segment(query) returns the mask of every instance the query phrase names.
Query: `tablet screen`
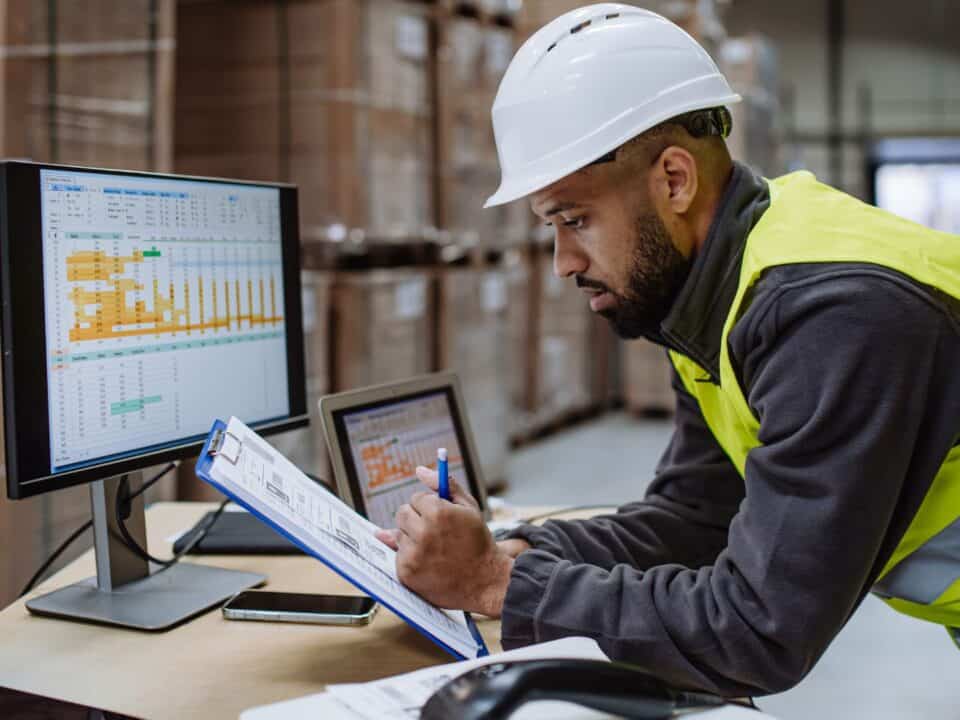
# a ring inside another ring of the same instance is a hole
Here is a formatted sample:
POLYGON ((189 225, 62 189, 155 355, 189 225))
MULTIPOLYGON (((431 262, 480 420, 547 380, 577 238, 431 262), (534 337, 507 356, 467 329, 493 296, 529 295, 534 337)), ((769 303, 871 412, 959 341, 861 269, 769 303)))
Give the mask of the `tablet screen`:
POLYGON ((447 448, 449 473, 476 494, 471 481, 472 473, 463 455, 462 429, 453 408, 453 394, 445 388, 398 398, 337 412, 334 417, 357 510, 383 528, 394 528, 394 514, 399 507, 425 488, 416 475, 416 467, 420 465, 436 468, 438 448, 447 448))

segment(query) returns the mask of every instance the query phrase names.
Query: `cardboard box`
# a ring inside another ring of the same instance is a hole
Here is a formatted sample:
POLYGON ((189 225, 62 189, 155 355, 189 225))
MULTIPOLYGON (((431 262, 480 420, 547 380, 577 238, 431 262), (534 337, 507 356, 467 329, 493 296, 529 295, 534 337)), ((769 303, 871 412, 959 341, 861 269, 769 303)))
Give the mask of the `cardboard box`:
POLYGON ((509 449, 508 425, 510 414, 508 375, 509 354, 504 352, 507 340, 507 314, 508 292, 506 275, 501 269, 450 268, 438 270, 437 356, 436 369, 455 371, 459 378, 468 415, 488 489, 499 489, 506 481, 506 466, 509 449))
POLYGON ((536 347, 535 336, 538 314, 538 286, 532 282, 537 278, 537 273, 530 263, 530 250, 525 248, 510 251, 504 255, 503 266, 507 290, 507 306, 506 311, 508 360, 507 368, 510 403, 510 421, 508 429, 511 437, 521 437, 528 422, 528 416, 535 404, 534 387, 534 374, 536 370, 535 354, 530 347, 536 347))
POLYGON ((526 241, 532 216, 525 200, 495 208, 484 209, 483 204, 498 188, 501 175, 492 125, 491 112, 500 81, 516 49, 516 38, 512 30, 479 22, 473 19, 455 16, 446 18, 439 26, 437 99, 440 218, 441 227, 450 230, 464 243, 497 248, 514 246, 526 241))
POLYGON ((607 319, 591 312, 587 353, 588 357, 590 384, 590 407, 598 409, 606 409, 614 406, 622 397, 621 367, 623 343, 616 335, 607 319))
MULTIPOLYGON (((701 43, 713 55, 724 34, 722 22, 722 9, 715 0, 624 0, 624 4, 636 6, 662 15, 678 25, 701 43)), ((522 38, 528 37, 557 17, 587 4, 581 0, 525 0, 515 18, 522 38)))
POLYGON ((338 272, 334 275, 331 296, 332 307, 331 334, 332 351, 331 382, 333 391, 348 390, 385 382, 405 379, 432 371, 434 350, 434 309, 432 276, 429 271, 413 269, 392 269, 364 272, 338 272))
POLYGON ((334 224, 364 228, 372 236, 413 236, 434 225, 430 35, 432 18, 426 5, 390 0, 308 0, 296 3, 276 2, 242 3, 221 0, 180 5, 177 75, 177 168, 194 172, 230 173, 235 177, 289 181, 300 186, 300 219, 304 232, 334 224))
POLYGON ((559 278, 554 274, 552 254, 545 249, 537 256, 537 270, 540 276, 539 325, 537 336, 537 371, 535 375, 535 398, 533 410, 533 422, 535 426, 542 426, 561 421, 568 416, 588 409, 591 405, 589 352, 592 317, 584 297, 574 286, 572 280, 559 278))
POLYGON ((770 177, 780 174, 783 169, 783 162, 780 154, 781 140, 776 121, 779 109, 779 86, 778 55, 772 43, 762 35, 726 39, 720 47, 718 62, 722 71, 735 91, 743 97, 743 101, 731 106, 733 128, 728 143, 732 156, 770 177))
POLYGON ((151 13, 151 3, 141 0, 119 3, 102 0, 84 2, 74 1, 55 3, 15 2, 6 4, 3 33, 3 95, 2 152, 8 156, 29 157, 36 160, 135 169, 171 170, 172 164, 172 111, 174 44, 174 0, 159 0, 151 13))
POLYGON ((666 352, 663 348, 643 339, 623 343, 623 385, 624 399, 627 409, 636 414, 651 414, 672 413, 675 409, 675 395, 671 386, 671 366, 666 352))

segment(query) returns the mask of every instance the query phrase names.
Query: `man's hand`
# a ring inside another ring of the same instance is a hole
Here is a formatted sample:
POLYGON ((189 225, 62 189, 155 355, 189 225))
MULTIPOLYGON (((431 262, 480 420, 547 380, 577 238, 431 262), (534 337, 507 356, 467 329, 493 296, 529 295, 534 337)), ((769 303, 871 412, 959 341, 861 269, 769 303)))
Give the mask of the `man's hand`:
POLYGON ((397 572, 402 583, 429 601, 441 607, 473 611, 494 617, 500 616, 515 556, 498 546, 486 526, 476 501, 451 477, 450 484, 452 502, 441 500, 437 493, 438 473, 425 467, 417 467, 417 476, 432 492, 419 492, 398 509, 395 516, 397 529, 377 531, 377 538, 397 551, 397 572))

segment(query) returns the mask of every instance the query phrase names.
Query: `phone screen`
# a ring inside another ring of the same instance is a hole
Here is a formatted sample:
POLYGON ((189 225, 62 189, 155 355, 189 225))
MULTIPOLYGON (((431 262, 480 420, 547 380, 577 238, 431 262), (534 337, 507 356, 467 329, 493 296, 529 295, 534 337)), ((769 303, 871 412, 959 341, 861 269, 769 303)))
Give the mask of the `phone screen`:
POLYGON ((263 591, 245 591, 236 596, 228 602, 227 607, 239 610, 260 610, 264 611, 353 615, 366 615, 376 603, 371 598, 363 596, 322 595, 301 593, 286 593, 263 591))

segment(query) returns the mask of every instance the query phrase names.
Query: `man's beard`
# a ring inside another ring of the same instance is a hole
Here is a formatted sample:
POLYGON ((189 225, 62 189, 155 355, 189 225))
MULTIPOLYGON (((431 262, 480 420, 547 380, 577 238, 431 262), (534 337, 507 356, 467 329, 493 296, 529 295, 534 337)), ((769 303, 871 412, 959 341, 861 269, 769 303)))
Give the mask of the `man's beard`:
POLYGON ((637 244, 630 261, 627 289, 622 295, 595 281, 577 278, 578 286, 595 287, 611 293, 617 299, 614 307, 600 312, 611 324, 616 334, 625 339, 631 339, 657 332, 662 322, 666 317, 689 274, 693 258, 685 258, 673 244, 666 226, 656 213, 648 213, 637 220, 637 244))

